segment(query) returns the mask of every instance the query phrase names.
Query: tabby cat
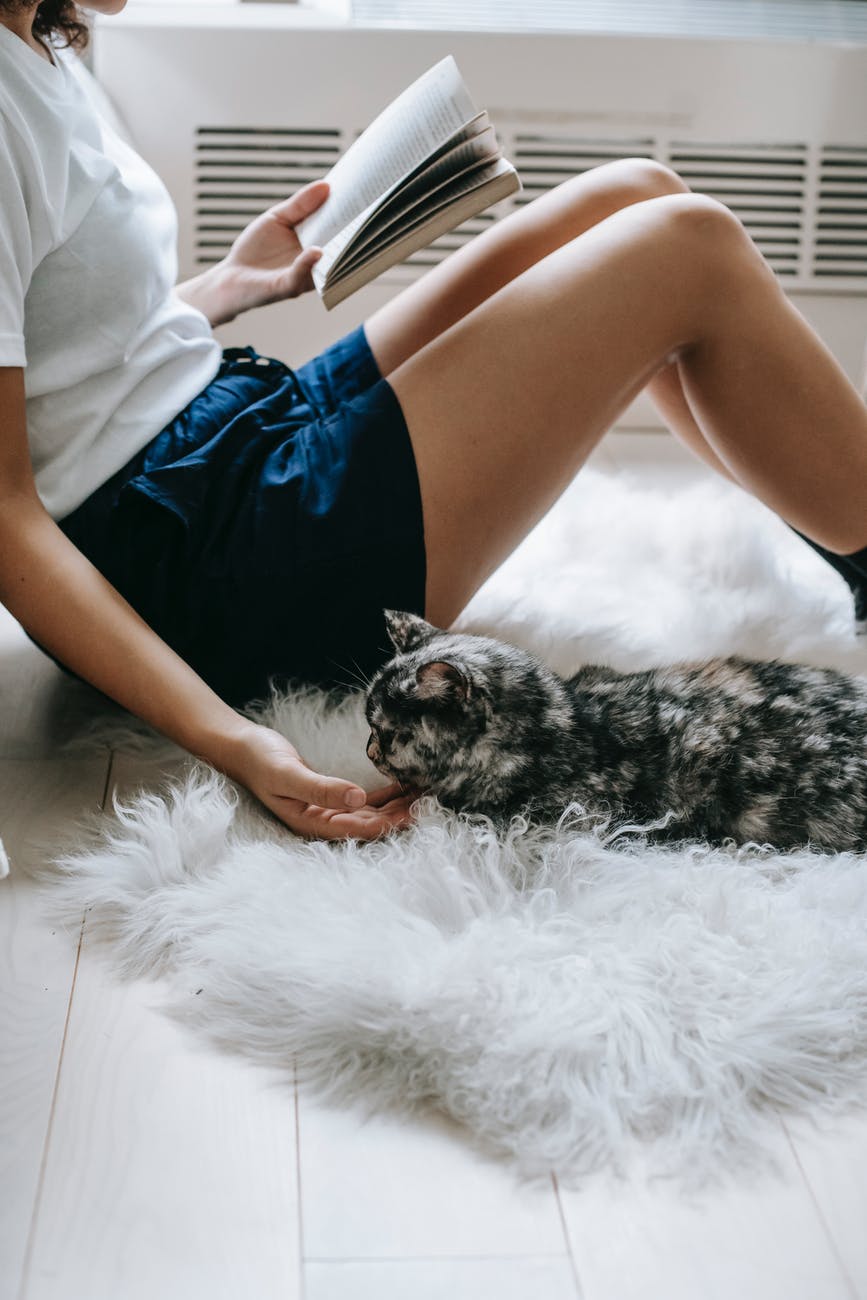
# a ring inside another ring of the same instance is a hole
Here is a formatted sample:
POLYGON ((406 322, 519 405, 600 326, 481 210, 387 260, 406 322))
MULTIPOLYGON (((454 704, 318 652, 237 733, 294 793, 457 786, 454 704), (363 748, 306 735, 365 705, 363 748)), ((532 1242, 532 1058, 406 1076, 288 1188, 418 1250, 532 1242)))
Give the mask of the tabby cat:
POLYGON ((652 832, 652 839, 770 843, 781 850, 806 845, 825 851, 867 848, 867 682, 832 670, 731 658, 631 673, 590 665, 564 680, 527 652, 489 638, 441 631, 414 614, 386 610, 386 624, 397 655, 376 673, 367 690, 368 756, 383 774, 415 789, 436 794, 444 806, 504 817, 522 811, 540 820, 555 817, 572 801, 619 821, 647 823, 669 816, 667 825, 652 832))

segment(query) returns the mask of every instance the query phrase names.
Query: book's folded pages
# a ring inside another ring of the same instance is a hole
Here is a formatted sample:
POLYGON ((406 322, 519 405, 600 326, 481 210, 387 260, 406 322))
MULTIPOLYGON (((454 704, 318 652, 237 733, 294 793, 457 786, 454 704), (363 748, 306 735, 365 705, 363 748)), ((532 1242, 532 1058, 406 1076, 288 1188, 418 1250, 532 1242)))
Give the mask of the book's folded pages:
POLYGON ((418 79, 391 103, 346 151, 326 177, 331 189, 325 204, 295 228, 302 247, 320 246, 324 253, 312 270, 314 283, 326 308, 331 308, 370 280, 454 227, 521 188, 515 167, 503 158, 488 114, 477 110, 450 55, 418 79))

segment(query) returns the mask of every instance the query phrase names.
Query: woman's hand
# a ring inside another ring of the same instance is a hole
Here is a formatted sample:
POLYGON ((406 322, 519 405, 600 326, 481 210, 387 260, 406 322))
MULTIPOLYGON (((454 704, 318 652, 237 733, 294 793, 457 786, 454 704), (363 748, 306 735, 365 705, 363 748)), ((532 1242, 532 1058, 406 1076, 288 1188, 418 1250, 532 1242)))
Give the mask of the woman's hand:
POLYGON ((235 315, 252 308, 294 297, 314 289, 311 269, 323 251, 316 246, 303 251, 294 227, 324 203, 331 189, 326 181, 319 180, 305 186, 287 200, 270 208, 252 221, 236 239, 221 265, 227 282, 227 291, 235 307, 235 315))
POLYGON ((304 761, 292 744, 276 731, 252 723, 237 734, 218 764, 226 774, 246 787, 295 833, 306 837, 330 839, 345 838, 373 839, 412 823, 409 807, 418 792, 409 792, 394 784, 367 794, 361 787, 341 778, 323 776, 313 771, 304 761))
POLYGON ((204 313, 213 327, 229 322, 247 310, 297 296, 314 288, 311 269, 323 251, 315 246, 303 251, 294 226, 325 203, 330 190, 327 180, 318 180, 303 187, 288 199, 271 207, 251 222, 236 239, 225 258, 199 275, 177 286, 176 294, 204 313))

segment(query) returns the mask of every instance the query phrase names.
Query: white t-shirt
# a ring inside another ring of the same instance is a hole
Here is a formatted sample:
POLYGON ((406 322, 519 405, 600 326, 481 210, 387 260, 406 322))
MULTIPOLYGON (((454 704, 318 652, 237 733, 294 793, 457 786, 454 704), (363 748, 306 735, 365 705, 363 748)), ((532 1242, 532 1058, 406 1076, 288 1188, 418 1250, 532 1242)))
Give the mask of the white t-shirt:
POLYGON ((66 516, 167 424, 216 375, 223 352, 204 315, 178 298, 173 289, 177 275, 177 216, 167 190, 152 169, 119 136, 99 112, 94 80, 74 54, 58 48, 53 65, 0 23, 0 367, 25 367, 28 437, 38 494, 55 520, 66 516))

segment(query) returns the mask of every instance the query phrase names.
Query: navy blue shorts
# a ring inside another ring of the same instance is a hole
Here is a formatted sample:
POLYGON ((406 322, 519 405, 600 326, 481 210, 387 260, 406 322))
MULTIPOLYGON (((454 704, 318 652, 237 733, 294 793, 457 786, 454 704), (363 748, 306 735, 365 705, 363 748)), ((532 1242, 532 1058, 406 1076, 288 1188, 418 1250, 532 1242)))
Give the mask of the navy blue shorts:
POLYGON ((267 695, 270 683, 309 682, 328 687, 356 687, 393 653, 384 627, 384 607, 423 613, 426 569, 420 492, 412 447, 398 399, 379 371, 361 326, 294 372, 281 362, 261 357, 252 347, 225 349, 218 376, 148 445, 59 525, 149 624, 224 700, 237 705, 267 695))

